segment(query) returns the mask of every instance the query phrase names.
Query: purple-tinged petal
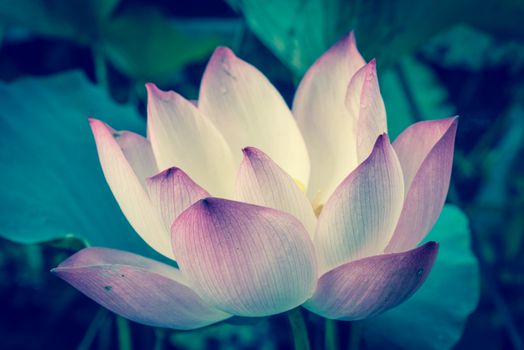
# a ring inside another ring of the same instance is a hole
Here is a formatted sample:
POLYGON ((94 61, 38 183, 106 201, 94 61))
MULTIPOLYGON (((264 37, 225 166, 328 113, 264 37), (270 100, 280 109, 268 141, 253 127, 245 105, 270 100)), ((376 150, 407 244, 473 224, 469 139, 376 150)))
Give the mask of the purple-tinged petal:
POLYGON ((317 60, 306 73, 299 85, 293 103, 293 113, 302 132, 308 148, 311 164, 311 174, 308 189, 308 195, 323 203, 347 174, 357 166, 356 141, 357 137, 356 120, 349 118, 345 104, 347 88, 353 76, 365 63, 356 46, 354 35, 350 33, 339 41, 317 60))
POLYGON ((161 214, 166 230, 170 233, 171 226, 176 218, 180 213, 198 200, 209 196, 209 193, 197 184, 186 174, 181 169, 175 168, 170 168, 152 177, 147 179, 147 187, 150 198, 153 204, 161 214))
POLYGON ((241 149, 250 146, 256 147, 262 150, 291 176, 307 185, 309 177, 309 159, 305 143, 293 117, 283 98, 265 76, 254 67, 235 56, 233 52, 227 48, 222 47, 216 49, 207 66, 201 85, 198 105, 200 109, 216 126, 223 134, 229 143, 238 165, 241 161, 241 149))
POLYGON ((455 137, 458 121, 456 117, 441 120, 420 122, 406 129, 395 141, 393 145, 398 155, 403 170, 406 187, 406 196, 401 215, 391 241, 385 252, 397 252, 412 249, 424 238, 433 226, 441 213, 448 192, 452 167, 455 137))
POLYGON ((152 326, 180 329, 192 329, 202 327, 225 319, 231 316, 208 305, 192 290, 188 287, 180 271, 167 265, 127 252, 103 248, 86 248, 72 256, 57 267, 52 272, 95 301, 110 310, 133 321, 152 326))
POLYGON ((312 295, 317 280, 316 261, 313 245, 303 225, 291 215, 274 209, 216 198, 208 198, 199 201, 185 211, 176 219, 172 229, 173 247, 180 268, 195 291, 214 307, 235 315, 244 316, 265 316, 286 311, 301 304, 312 295))
POLYGON ((434 242, 429 242, 420 247, 403 253, 378 255, 347 263, 332 270, 320 277, 315 294, 304 306, 311 311, 329 319, 352 320, 358 320, 375 316, 398 305, 410 297, 423 283, 427 277, 432 267, 438 252, 438 244, 434 242))
POLYGON ((141 136, 132 132, 126 131, 119 131, 111 130, 114 138, 122 150, 126 159, 133 169, 137 177, 143 186, 145 185, 146 178, 153 175, 158 172, 156 161, 153 154, 150 142, 148 140, 141 136))
MULTIPOLYGON (((447 135, 454 142, 458 121, 457 117, 418 122, 405 129, 396 139, 392 144, 399 158, 403 170, 406 187, 405 192, 408 193, 411 183, 425 160, 436 145, 447 135)), ((453 148, 447 149, 453 155, 453 148)))
POLYGON ((369 157, 343 181, 326 203, 318 219, 317 229, 314 239, 321 271, 326 271, 349 261, 381 253, 390 240, 402 208, 404 191, 402 172, 398 159, 387 135, 381 135, 377 140, 373 151, 369 157))
POLYGON ((368 157, 372 150, 377 137, 383 133, 387 133, 386 110, 380 92, 376 69, 376 61, 372 60, 358 71, 352 78, 347 90, 346 101, 346 106, 350 113, 351 119, 357 121, 356 129, 357 141, 357 157, 359 163, 368 157))
POLYGON ((166 92, 160 90, 153 84, 147 84, 148 98, 148 135, 160 169, 166 169, 174 166, 182 169, 199 184, 215 195, 231 197, 233 191, 235 171, 236 171, 231 151, 223 136, 210 120, 203 115, 194 104, 172 91, 166 92))
POLYGON ((170 245, 169 232, 165 228, 162 220, 159 214, 153 206, 144 187, 145 179, 139 178, 151 172, 143 166, 152 162, 147 156, 151 153, 146 146, 147 141, 131 133, 126 132, 120 133, 116 132, 104 123, 95 119, 90 119, 91 128, 96 142, 99 157, 105 177, 122 211, 131 225, 146 242, 156 250, 168 257, 173 257, 170 245))
POLYGON ((243 202, 274 208, 288 213, 299 219, 304 225, 310 234, 314 234, 316 223, 316 217, 310 202, 303 190, 299 188, 299 185, 263 152, 253 147, 248 147, 243 150, 244 158, 241 164, 237 175, 236 188, 236 199, 243 202))

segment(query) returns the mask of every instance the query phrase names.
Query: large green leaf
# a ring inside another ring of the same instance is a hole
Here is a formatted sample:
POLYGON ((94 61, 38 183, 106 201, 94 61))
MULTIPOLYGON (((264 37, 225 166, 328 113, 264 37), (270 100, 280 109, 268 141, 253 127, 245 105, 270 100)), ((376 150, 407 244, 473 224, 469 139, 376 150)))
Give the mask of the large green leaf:
POLYGON ((124 249, 149 255, 153 252, 130 227, 109 190, 102 173, 87 118, 92 116, 105 120, 116 128, 143 132, 144 124, 133 108, 116 105, 104 90, 91 84, 81 73, 73 72, 45 78, 23 79, 10 84, 0 83, 0 161, 2 168, 0 175, 0 235, 14 241, 24 243, 36 243, 72 235, 86 240, 93 245, 124 249))
POLYGON ((337 1, 328 0, 324 3, 318 0, 309 1, 291 0, 286 1, 270 0, 265 1, 247 0, 228 0, 232 7, 241 12, 250 28, 268 48, 272 50, 278 58, 293 71, 300 74, 333 42, 335 22, 332 20, 338 18, 330 16, 330 11, 337 1))
POLYGON ((181 33, 172 22, 156 10, 149 8, 134 8, 124 13, 107 22, 103 28, 103 36, 101 44, 108 59, 118 68, 125 73, 135 78, 143 81, 152 80, 156 81, 169 78, 168 74, 175 72, 189 63, 207 58, 211 51, 221 43, 217 36, 201 35, 195 38, 181 33))
POLYGON ((476 307, 479 299, 479 270, 477 261, 471 250, 470 234, 468 221, 465 215, 456 207, 452 205, 446 205, 438 221, 426 240, 433 240, 440 243, 440 248, 436 262, 427 280, 420 290, 410 299, 398 307, 376 318, 364 322, 364 338, 373 350, 385 348, 392 349, 400 348, 405 349, 432 349, 439 350, 451 348, 459 339, 468 316, 476 307))
POLYGON ((480 30, 468 25, 458 25, 436 36, 426 45, 421 50, 425 58, 441 66, 455 68, 477 71, 488 68, 498 68, 505 65, 515 69, 524 65, 524 40, 517 40, 513 37, 506 36, 502 38, 482 30, 480 30))
POLYGON ((176 27, 172 20, 151 6, 132 7, 121 11, 114 11, 120 0, 20 0, 18 1, 0 1, 0 26, 13 24, 27 28, 41 35, 66 39, 90 47, 100 53, 122 72, 139 81, 165 80, 188 64, 206 58, 214 48, 222 43, 217 35, 206 34, 194 35, 183 32, 176 27))
POLYGON ((524 13, 524 3, 520 0, 487 0, 483 1, 465 0, 461 1, 449 0, 436 1, 432 0, 393 0, 289 0, 285 1, 275 0, 227 0, 233 8, 243 14, 249 27, 296 75, 300 75, 332 44, 343 35, 351 30, 355 30, 360 49, 368 59, 376 57, 380 66, 387 66, 397 62, 400 57, 409 53, 438 33, 458 23, 471 23, 479 27, 523 38, 522 17, 524 13))
POLYGON ((381 92, 385 103, 388 119, 388 133, 393 140, 407 127, 417 121, 421 120, 438 119, 450 117, 456 113, 454 106, 450 103, 447 91, 430 68, 412 56, 406 56, 398 62, 395 66, 382 72, 379 77, 381 92))
POLYGON ((98 31, 101 23, 106 20, 121 0, 92 0, 88 1, 82 0, 19 0, 15 1, 0 1, 0 21, 5 23, 23 26, 31 29, 40 34, 75 40, 85 44, 88 44, 99 35, 98 31))
POLYGON ((286 1, 270 0, 261 2, 256 0, 227 0, 231 5, 242 13, 252 31, 286 64, 298 75, 303 74, 316 58, 340 37, 354 28, 361 49, 367 58, 377 57, 380 65, 394 63, 401 55, 408 52, 431 36, 457 21, 466 6, 451 0, 437 2, 429 0, 414 1, 408 0, 390 1, 326 0, 292 0, 286 1))

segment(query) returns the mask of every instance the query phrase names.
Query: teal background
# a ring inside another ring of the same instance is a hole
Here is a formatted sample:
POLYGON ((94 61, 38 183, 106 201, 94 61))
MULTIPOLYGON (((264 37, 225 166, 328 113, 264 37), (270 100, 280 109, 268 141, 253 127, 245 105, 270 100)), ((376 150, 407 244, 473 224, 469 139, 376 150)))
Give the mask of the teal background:
MULTIPOLYGON (((441 243, 440 255, 426 284, 406 303, 374 319, 352 323, 338 321, 336 341, 341 349, 523 349, 524 323, 524 155, 524 2, 520 0, 451 1, 267 0, 197 0, 193 1, 143 0, 0 0, 0 301, 0 349, 288 349, 293 345, 285 315, 253 320, 237 319, 190 333, 141 326, 116 317, 49 273, 50 269, 86 245, 100 245, 127 250, 153 257, 159 257, 135 234, 119 210, 103 178, 87 120, 90 116, 102 119, 116 128, 145 133, 145 83, 151 81, 166 89, 173 89, 190 99, 195 98, 206 62, 216 45, 225 45, 266 74, 290 104, 298 81, 310 64, 339 38, 354 29, 359 48, 366 59, 377 58, 380 85, 388 113, 388 127, 391 138, 416 121, 460 115, 451 185, 446 207, 428 238, 441 243)), ((325 348, 324 320, 304 310, 314 350, 325 348)))

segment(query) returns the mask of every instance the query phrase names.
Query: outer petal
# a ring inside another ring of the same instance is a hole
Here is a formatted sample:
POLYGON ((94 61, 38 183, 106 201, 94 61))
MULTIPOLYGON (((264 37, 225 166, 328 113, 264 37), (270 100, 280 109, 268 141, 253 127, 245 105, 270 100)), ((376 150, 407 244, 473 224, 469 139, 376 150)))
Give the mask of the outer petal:
POLYGON ((302 222, 310 234, 314 234, 316 223, 316 217, 310 202, 303 191, 288 174, 261 151, 252 147, 248 147, 243 150, 244 154, 244 158, 241 164, 237 175, 236 188, 236 198, 241 201, 277 209, 293 215, 302 222))
POLYGON ((265 316, 286 311, 301 304, 312 295, 316 281, 316 263, 313 245, 303 225, 295 218, 288 214, 269 208, 214 198, 208 198, 198 202, 182 213, 172 227, 173 246, 181 270, 187 276, 191 286, 208 302, 220 309, 239 316, 265 316))
POLYGON ((170 233, 171 226, 176 218, 181 212, 200 199, 209 196, 209 193, 199 186, 180 169, 176 168, 170 168, 152 177, 147 179, 147 187, 150 198, 153 204, 161 214, 166 230, 170 233))
POLYGON ((215 195, 220 196, 231 196, 233 189, 235 169, 230 149, 220 132, 209 120, 202 115, 194 104, 174 92, 164 92, 160 90, 153 84, 147 84, 148 96, 148 133, 160 170, 175 166, 184 169, 191 178, 215 195))
POLYGON ((366 321, 363 325, 363 337, 369 350, 393 349, 414 350, 434 350, 453 349, 454 344, 458 342, 461 337, 469 315, 475 310, 479 302, 480 290, 480 279, 478 262, 471 248, 471 238, 468 219, 458 208, 451 205, 446 204, 437 222, 425 240, 429 239, 439 241, 439 252, 431 272, 429 276, 419 291, 403 304, 375 318, 366 321))
POLYGON ((235 155, 238 150, 238 164, 241 160, 240 150, 248 146, 253 146, 262 150, 266 153, 291 176, 305 184, 308 183, 310 166, 306 147, 302 136, 290 111, 282 97, 266 78, 255 68, 235 56, 232 51, 226 48, 217 48, 207 66, 202 82, 199 99, 199 107, 204 114, 212 120, 228 141, 235 155))
POLYGON ((140 135, 127 131, 118 131, 112 130, 114 138, 119 145, 125 157, 133 169, 140 183, 144 186, 146 178, 153 175, 158 172, 158 170, 154 156, 151 147, 150 142, 140 135))
POLYGON ((402 207, 404 190, 403 185, 402 171, 397 156, 386 135, 382 135, 377 140, 372 154, 353 172, 347 177, 330 198, 319 216, 315 238, 315 245, 323 272, 348 261, 381 253, 389 242, 402 207))
POLYGON ((438 243, 430 242, 420 247, 403 253, 379 255, 347 263, 324 274, 319 280, 315 294, 304 306, 310 310, 326 318, 346 320, 357 320, 375 316, 400 304, 412 295, 423 283, 431 270, 438 251, 438 243))
POLYGON ((320 57, 314 65, 307 71, 298 88, 293 103, 293 113, 305 139, 311 160, 311 174, 308 193, 311 198, 317 197, 322 203, 349 172, 357 166, 356 141, 356 120, 348 117, 348 112, 345 105, 346 93, 351 77, 366 63, 357 50, 353 32, 342 39, 320 57))
POLYGON ((453 159, 454 143, 458 120, 454 118, 440 120, 421 122, 413 125, 404 131, 395 141, 393 145, 398 155, 403 169, 406 186, 406 197, 400 218, 391 241, 385 251, 390 252, 397 252, 413 248, 425 237, 440 215, 448 192, 453 159))
POLYGON ((95 119, 89 119, 96 143, 99 157, 105 177, 121 209, 131 225, 149 245, 167 257, 173 257, 169 241, 169 235, 159 214, 153 206, 145 189, 142 184, 146 181, 141 179, 137 174, 150 174, 142 165, 149 162, 144 155, 151 153, 143 148, 138 151, 138 147, 133 147, 131 140, 137 138, 129 133, 124 133, 123 148, 118 143, 119 134, 115 132, 104 123, 95 119))
POLYGON ((51 271, 98 303, 112 311, 134 321, 151 326, 181 329, 194 329, 223 320, 231 316, 209 306, 194 292, 187 286, 179 270, 147 258, 121 251, 104 248, 86 248, 77 253, 51 271))
POLYGON ((387 132, 386 110, 380 92, 376 70, 376 62, 373 60, 363 67, 353 76, 347 90, 346 101, 346 106, 350 113, 351 118, 356 121, 357 146, 357 157, 359 163, 368 157, 372 150, 376 139, 381 134, 387 132))

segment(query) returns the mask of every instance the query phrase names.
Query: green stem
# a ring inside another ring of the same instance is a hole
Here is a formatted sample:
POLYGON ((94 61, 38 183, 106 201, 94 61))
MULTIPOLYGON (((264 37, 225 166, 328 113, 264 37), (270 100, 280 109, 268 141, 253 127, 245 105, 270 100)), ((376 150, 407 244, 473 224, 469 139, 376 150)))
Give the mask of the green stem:
POLYGON ((28 265, 29 276, 32 277, 30 281, 33 287, 37 287, 43 283, 43 276, 42 272, 44 263, 44 258, 42 248, 40 245, 33 244, 24 246, 26 255, 26 261, 28 265))
POLYGON ((358 322, 351 322, 350 331, 349 346, 349 350, 357 350, 360 348, 361 328, 361 324, 358 322))
POLYGON ((410 114, 416 121, 420 121, 422 117, 422 112, 418 105, 414 95, 412 91, 404 68, 401 63, 397 63, 394 67, 394 70, 399 80, 402 89, 410 110, 410 114))
POLYGON ((309 350, 310 348, 307 329, 304 319, 301 312, 300 307, 297 307, 287 312, 288 317, 290 322, 294 338, 295 350, 309 350))
POLYGON ((325 320, 325 349, 328 350, 335 350, 339 349, 338 342, 338 338, 337 325, 336 320, 326 319, 325 320))
MULTIPOLYGON (((106 312, 106 317, 102 324, 98 333, 98 339, 97 343, 96 348, 100 350, 106 350, 111 349, 111 344, 113 337, 113 329, 115 326, 112 317, 109 317, 109 313, 104 309, 106 312)), ((90 349, 95 347, 93 345, 90 349)))
POLYGON ((90 324, 81 341, 77 348, 79 350, 85 350, 90 349, 93 342, 97 334, 101 327, 104 323, 107 317, 107 313, 105 309, 101 308, 96 312, 95 316, 90 324))
POLYGON ((6 25, 0 24, 0 48, 1 50, 4 41, 4 37, 6 28, 6 25))
POLYGON ((96 82, 107 90, 109 88, 107 68, 104 55, 101 49, 95 45, 92 49, 92 54, 95 73, 96 82))
POLYGON ((155 332, 155 339, 154 350, 163 350, 164 348, 164 342, 166 334, 166 333, 164 329, 156 329, 155 332))
POLYGON ((119 350, 132 350, 132 347, 131 334, 128 321, 120 316, 117 316, 116 319, 117 330, 118 336, 118 340, 119 350))

